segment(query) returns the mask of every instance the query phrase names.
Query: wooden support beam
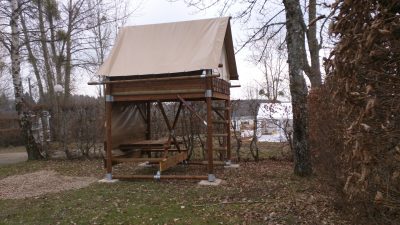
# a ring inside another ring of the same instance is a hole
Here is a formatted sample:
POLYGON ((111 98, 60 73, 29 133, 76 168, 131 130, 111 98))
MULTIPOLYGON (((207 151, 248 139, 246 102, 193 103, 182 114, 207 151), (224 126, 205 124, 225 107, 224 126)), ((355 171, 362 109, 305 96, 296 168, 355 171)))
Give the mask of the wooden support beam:
POLYGON ((169 120, 167 116, 163 106, 161 102, 159 101, 157 101, 158 106, 161 112, 165 122, 169 131, 171 131, 171 126, 169 122, 169 120))
POLYGON ((107 178, 109 179, 111 178, 112 170, 112 132, 111 128, 112 120, 112 107, 111 94, 110 96, 111 90, 110 85, 105 85, 105 95, 106 103, 105 101, 106 113, 106 130, 106 135, 105 133, 106 139, 105 145, 106 151, 106 166, 107 178))
POLYGON ((146 104, 146 123, 147 127, 146 132, 146 139, 149 140, 151 139, 151 104, 152 103, 148 102, 146 104))
POLYGON ((166 158, 120 158, 114 157, 113 159, 112 157, 112 162, 117 162, 121 163, 126 162, 147 162, 145 161, 152 162, 161 162, 167 160, 166 158))
POLYGON ((111 94, 114 96, 129 96, 148 95, 155 95, 174 94, 187 94, 204 93, 204 89, 199 88, 197 89, 189 89, 169 90, 156 90, 136 91, 132 91, 114 92, 111 94))
POLYGON ((180 102, 179 105, 177 112, 175 116, 174 121, 172 126, 172 130, 173 128, 174 130, 177 123, 179 116, 180 113, 182 108, 182 102, 180 102))
MULTIPOLYGON (((164 149, 162 148, 163 149, 159 148, 152 148, 148 149, 141 149, 142 152, 164 152, 164 149)), ((169 149, 168 152, 175 152, 186 151, 188 150, 180 149, 179 150, 175 148, 173 149, 169 149)))
POLYGON ((182 106, 182 103, 179 104, 179 107, 176 115, 175 116, 173 124, 171 125, 165 111, 163 106, 161 102, 159 101, 157 102, 160 110, 165 121, 170 134, 168 138, 167 142, 165 146, 164 157, 167 157, 168 151, 168 150, 170 147, 173 139, 176 148, 179 150, 180 150, 179 143, 176 138, 175 136, 175 132, 174 130, 178 120, 182 106))
POLYGON ((126 180, 137 180, 158 179, 162 180, 166 179, 170 179, 189 180, 207 180, 207 176, 191 175, 161 175, 158 177, 151 175, 117 175, 113 176, 113 179, 126 180))
MULTIPOLYGON (((107 84, 126 83, 132 83, 148 81, 163 81, 180 80, 193 79, 204 78, 204 76, 202 75, 196 75, 192 76, 186 76, 170 77, 152 78, 148 78, 129 80, 121 80, 113 81, 95 82, 88 82, 88 85, 100 85, 107 84)), ((220 75, 218 74, 214 74, 207 77, 220 77, 220 75)))
POLYGON ((231 159, 231 110, 231 103, 229 99, 225 101, 225 107, 229 109, 225 111, 225 118, 228 122, 226 125, 226 129, 227 137, 226 142, 227 152, 227 156, 226 156, 228 161, 232 160, 231 159))
POLYGON ((177 154, 169 157, 164 161, 161 161, 159 167, 160 165, 159 170, 160 172, 164 171, 174 166, 175 166, 181 162, 182 162, 187 159, 187 152, 181 152, 177 154))
POLYGON ((141 107, 143 105, 141 104, 136 104, 135 106, 136 108, 139 112, 144 122, 145 121, 146 123, 146 119, 147 119, 145 114, 141 107))
MULTIPOLYGON (((191 165, 208 165, 208 161, 188 161, 188 164, 191 165)), ((223 161, 213 161, 213 164, 217 166, 223 166, 227 164, 223 161)))
POLYGON ((213 120, 212 122, 215 124, 226 124, 229 122, 226 120, 213 120))
POLYGON ((226 119, 223 114, 220 114, 222 113, 217 110, 214 110, 214 111, 222 120, 226 120, 226 119))
MULTIPOLYGON (((134 96, 130 95, 120 96, 113 96, 114 100, 114 102, 122 102, 141 101, 145 101, 154 102, 161 101, 172 102, 177 100, 177 95, 175 94, 164 94, 162 95, 140 95, 134 96)), ((189 99, 192 101, 204 101, 204 92, 200 92, 202 93, 180 94, 181 97, 185 99, 189 99)), ((228 96, 221 96, 221 99, 227 99, 230 97, 228 96)))
MULTIPOLYGON (((213 155, 213 139, 212 135, 213 133, 212 112, 212 78, 208 76, 207 75, 206 82, 206 93, 209 92, 206 96, 207 114, 207 141, 206 139, 207 146, 206 144, 207 152, 207 157, 208 163, 207 167, 208 173, 209 178, 207 179, 210 181, 214 181, 215 177, 214 176, 213 155)), ((208 70, 208 74, 212 73, 208 70)))
POLYGON ((193 107, 191 107, 189 103, 186 101, 178 94, 177 97, 184 105, 187 109, 188 109, 206 125, 207 125, 207 122, 205 121, 204 120, 196 111, 193 107))
MULTIPOLYGON (((165 122, 169 131, 171 131, 171 129, 172 129, 167 116, 165 112, 164 108, 161 102, 159 101, 157 101, 158 106, 161 112, 165 122)), ((170 148, 171 142, 171 135, 169 135, 167 142, 164 148, 164 152, 163 157, 167 157, 169 146, 170 148)))
POLYGON ((169 132, 171 132, 170 136, 171 136, 175 144, 175 146, 178 150, 179 152, 180 150, 180 148, 179 143, 176 138, 175 133, 175 128, 177 124, 182 107, 182 102, 180 102, 177 112, 175 116, 174 123, 173 121, 172 130, 169 132))

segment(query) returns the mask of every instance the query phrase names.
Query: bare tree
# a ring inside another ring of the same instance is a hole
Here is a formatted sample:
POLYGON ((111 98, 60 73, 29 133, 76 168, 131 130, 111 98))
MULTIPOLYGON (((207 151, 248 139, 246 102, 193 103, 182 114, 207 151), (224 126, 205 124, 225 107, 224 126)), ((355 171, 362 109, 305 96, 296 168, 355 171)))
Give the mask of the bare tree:
POLYGON ((252 138, 250 144, 250 152, 255 161, 259 161, 259 155, 258 138, 257 134, 259 121, 258 120, 258 112, 261 102, 260 90, 254 87, 248 87, 246 93, 247 94, 246 98, 249 104, 248 105, 248 112, 250 116, 251 116, 253 121, 252 132, 252 138))
POLYGON ((5 55, 9 55, 7 53, 6 47, 5 49, 1 44, 0 46, 0 95, 6 96, 8 97, 11 87, 9 82, 5 82, 7 81, 7 69, 8 71, 7 65, 5 61, 5 55))
POLYGON ((22 11, 21 9, 20 14, 22 29, 24 36, 24 43, 28 53, 28 60, 33 69, 34 74, 37 82, 37 86, 39 91, 39 97, 40 99, 44 99, 45 97, 41 74, 38 63, 38 59, 36 55, 35 56, 34 51, 31 45, 29 34, 29 32, 26 24, 24 14, 23 16, 22 11))
POLYGON ((67 104, 74 87, 74 80, 79 69, 85 69, 87 74, 87 65, 92 65, 96 69, 104 60, 105 56, 109 50, 118 29, 127 19, 131 12, 130 1, 92 0, 93 1, 75 0, 60 1, 56 0, 30 1, 1 1, 0 2, 0 36, 1 50, 5 49, 12 54, 5 54, 12 56, 9 63, 7 59, 0 67, 5 68, 12 61, 13 84, 18 113, 28 115, 29 109, 23 105, 22 79, 20 71, 21 65, 25 59, 28 63, 22 65, 31 69, 31 73, 27 74, 29 82, 30 93, 37 91, 40 100, 45 104, 52 114, 52 129, 68 131, 60 128, 61 122, 57 117, 66 118, 55 112, 61 112, 62 106, 67 104), (96 63, 87 59, 89 55, 93 55, 93 51, 97 51, 96 63), (62 93, 55 93, 54 88, 56 84, 62 85, 62 93), (10 3, 17 4, 17 8, 13 11, 10 3), (99 41, 94 39, 100 36, 101 44, 94 48, 99 41), (11 23, 7 22, 12 18, 11 23), (55 124, 58 120, 60 123, 55 124))
POLYGON ((279 133, 279 141, 282 142, 282 148, 288 144, 290 149, 291 153, 288 158, 293 159, 292 154, 294 152, 292 138, 293 131, 292 118, 292 107, 284 102, 270 102, 260 107, 259 113, 262 121, 261 123, 265 126, 261 128, 266 130, 261 131, 262 133, 266 132, 268 134, 274 134, 277 130, 279 133), (285 139, 282 138, 282 132, 284 137, 285 139))
POLYGON ((45 77, 47 82, 47 86, 48 92, 50 98, 48 99, 52 102, 54 99, 54 74, 52 68, 50 64, 50 55, 47 44, 47 40, 45 27, 44 22, 45 24, 44 17, 44 11, 42 3, 42 1, 37 1, 38 17, 40 38, 40 42, 43 56, 43 60, 45 69, 45 77))
MULTIPOLYGON (((293 143, 295 154, 295 164, 294 173, 303 176, 310 175, 312 171, 310 159, 310 155, 307 142, 307 108, 306 104, 307 90, 304 73, 309 77, 312 87, 318 87, 321 83, 321 75, 319 61, 319 51, 322 44, 318 42, 317 36, 317 21, 326 17, 323 15, 316 17, 317 7, 316 0, 305 1, 306 5, 304 9, 308 9, 308 25, 306 25, 304 16, 301 7, 300 0, 284 0, 282 5, 278 7, 271 7, 271 1, 265 0, 243 1, 231 0, 233 1, 211 0, 184 0, 188 5, 203 10, 215 6, 220 6, 220 11, 221 15, 227 14, 231 10, 235 8, 239 9, 234 17, 235 18, 247 24, 252 24, 257 23, 256 27, 251 29, 251 32, 236 52, 248 46, 264 40, 269 41, 286 28, 286 42, 288 54, 289 73, 290 89, 292 98, 294 119, 293 143), (274 13, 271 15, 271 8, 275 8, 274 13), (311 65, 309 62, 308 57, 310 57, 311 65), (281 15, 285 13, 285 18, 281 15)), ((266 51, 268 44, 261 49, 262 56, 266 51)))
POLYGON ((21 8, 21 22, 24 33, 24 42, 28 55, 28 60, 33 69, 40 93, 45 93, 49 104, 53 106, 56 105, 54 87, 57 83, 63 87, 63 95, 62 102, 67 102, 73 90, 74 70, 80 68, 87 69, 89 64, 93 69, 87 71, 94 72, 98 66, 102 64, 116 34, 118 27, 123 24, 132 13, 129 1, 118 2, 106 0, 94 0, 90 1, 78 0, 59 1, 55 0, 45 0, 43 1, 35 1, 25 2, 21 8), (41 85, 43 80, 46 85, 41 85), (91 54, 94 50, 97 54, 91 54), (90 59, 92 56, 95 60, 90 59))
MULTIPOLYGON (((233 132, 234 138, 236 142, 236 156, 238 161, 242 160, 241 159, 240 148, 241 150, 242 145, 242 141, 240 131, 240 127, 238 131, 237 128, 239 126, 237 126, 235 118, 233 118, 231 126, 233 128, 233 132)), ((241 101, 239 100, 237 101, 232 101, 231 104, 231 112, 234 114, 238 111, 241 106, 241 101)))
POLYGON ((251 61, 256 65, 258 65, 265 76, 265 83, 261 84, 262 88, 260 91, 260 95, 265 96, 268 100, 273 101, 278 101, 279 97, 289 96, 289 93, 285 93, 288 88, 287 55, 287 50, 284 44, 284 38, 280 38, 280 36, 276 36, 267 43, 263 42, 257 43, 251 49, 252 53, 252 57, 251 61), (265 52, 262 52, 264 46, 268 46, 265 52))
MULTIPOLYGON (((88 45, 91 50, 85 59, 82 59, 85 65, 83 67, 84 69, 94 76, 96 71, 100 65, 102 65, 108 53, 111 49, 113 43, 117 35, 119 28, 125 25, 128 19, 135 11, 139 9, 141 2, 139 2, 133 7, 130 1, 125 0, 121 1, 93 0, 88 1, 89 7, 93 9, 93 17, 88 20, 88 24, 90 28, 87 33, 88 33, 89 40, 88 45)), ((102 86, 97 86, 99 95, 102 96, 102 86)), ((92 77, 92 79, 97 79, 102 80, 102 75, 97 77, 92 77)))
POLYGON ((292 97, 293 123, 293 140, 294 158, 295 166, 294 170, 295 174, 302 176, 307 176, 312 173, 311 160, 308 143, 308 134, 307 125, 308 117, 307 96, 308 92, 303 74, 303 69, 305 58, 304 53, 305 49, 304 45, 305 41, 303 15, 300 6, 299 0, 284 0, 286 12, 286 21, 287 35, 286 40, 288 52, 289 75, 291 96, 292 97))
POLYGON ((24 138, 29 160, 42 158, 38 147, 32 134, 32 129, 31 123, 29 119, 29 114, 24 106, 23 93, 22 83, 20 71, 21 58, 20 57, 20 31, 18 26, 19 22, 20 6, 18 0, 11 0, 10 3, 11 15, 10 20, 11 34, 9 46, 8 48, 10 52, 11 62, 11 73, 13 81, 14 92, 15 102, 15 107, 18 114, 22 134, 24 138))

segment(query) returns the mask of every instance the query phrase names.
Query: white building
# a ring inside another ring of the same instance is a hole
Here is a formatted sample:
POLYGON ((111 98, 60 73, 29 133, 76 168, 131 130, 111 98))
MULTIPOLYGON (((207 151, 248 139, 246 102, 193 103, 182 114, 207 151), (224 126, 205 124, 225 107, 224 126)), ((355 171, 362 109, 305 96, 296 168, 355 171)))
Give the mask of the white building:
POLYGON ((233 100, 231 104, 232 112, 232 129, 239 131, 242 138, 248 138, 253 136, 254 124, 255 119, 257 118, 257 114, 259 110, 260 105, 266 102, 266 100, 260 99, 254 99, 250 100, 233 100))
POLYGON ((292 132, 293 121, 292 106, 291 102, 285 102, 281 103, 261 103, 257 114, 258 126, 257 132, 258 140, 262 142, 283 142, 287 141, 286 135, 292 132))

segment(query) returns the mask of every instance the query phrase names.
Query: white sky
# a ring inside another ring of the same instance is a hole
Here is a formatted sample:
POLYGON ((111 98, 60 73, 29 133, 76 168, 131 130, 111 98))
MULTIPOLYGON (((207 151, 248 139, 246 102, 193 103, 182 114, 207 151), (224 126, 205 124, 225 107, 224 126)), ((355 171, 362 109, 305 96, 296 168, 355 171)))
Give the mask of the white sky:
MULTIPOLYGON (((201 19, 216 17, 218 17, 217 9, 214 7, 205 11, 198 12, 193 8, 188 8, 183 1, 171 2, 164 0, 144 0, 138 11, 135 12, 126 25, 137 25, 161 23, 181 21, 201 19)), ((236 99, 245 97, 245 91, 246 86, 253 86, 257 83, 263 83, 263 74, 258 68, 246 60, 250 53, 245 49, 236 55, 236 60, 239 76, 239 82, 235 81, 231 82, 234 84, 240 84, 242 88, 231 88, 231 98, 236 99), (257 79, 257 82, 253 81, 257 79)), ((231 22, 233 37, 235 48, 237 48, 236 40, 240 39, 239 35, 243 35, 240 26, 231 22)), ((86 95, 90 93, 82 93, 86 95)))

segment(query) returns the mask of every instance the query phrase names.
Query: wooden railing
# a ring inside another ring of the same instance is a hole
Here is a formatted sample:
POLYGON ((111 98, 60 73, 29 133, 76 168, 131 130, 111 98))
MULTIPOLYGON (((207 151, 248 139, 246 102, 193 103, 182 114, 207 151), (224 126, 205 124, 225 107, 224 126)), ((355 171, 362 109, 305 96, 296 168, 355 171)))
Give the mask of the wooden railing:
POLYGON ((216 92, 228 95, 230 94, 230 83, 222 79, 217 78, 213 78, 212 83, 213 91, 216 92))

